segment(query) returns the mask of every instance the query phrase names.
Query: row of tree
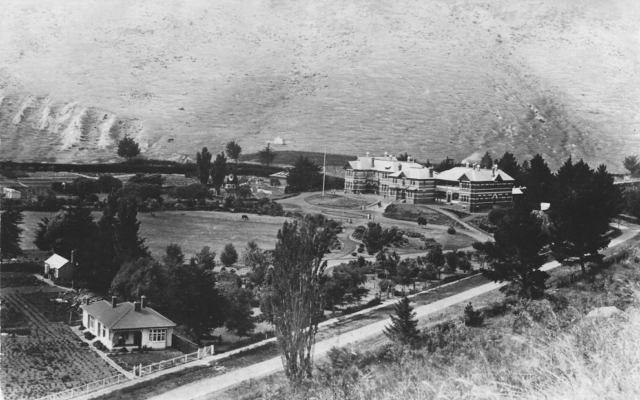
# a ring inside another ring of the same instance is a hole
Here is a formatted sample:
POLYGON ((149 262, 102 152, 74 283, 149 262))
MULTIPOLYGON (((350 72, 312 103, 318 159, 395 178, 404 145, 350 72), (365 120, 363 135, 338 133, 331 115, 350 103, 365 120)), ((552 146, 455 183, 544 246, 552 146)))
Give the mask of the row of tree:
MULTIPOLYGON (((548 274, 540 269, 548 258, 544 254, 549 251, 557 261, 570 266, 579 265, 584 274, 590 262, 598 263, 604 257, 599 253, 611 243, 607 234, 611 229, 610 222, 622 209, 624 196, 603 164, 593 171, 583 160, 574 163, 570 157, 556 173, 547 180, 547 164, 531 163, 529 169, 537 164, 545 168, 537 168, 538 173, 533 173, 522 200, 515 203, 513 207, 504 211, 497 220, 497 229, 494 236, 495 242, 475 243, 474 248, 484 253, 490 267, 483 272, 492 280, 514 282, 520 295, 528 297, 538 297, 543 293, 548 274), (541 193, 545 193, 552 205, 546 213, 538 210, 541 193)), ((535 160, 543 159, 536 155, 535 160)))

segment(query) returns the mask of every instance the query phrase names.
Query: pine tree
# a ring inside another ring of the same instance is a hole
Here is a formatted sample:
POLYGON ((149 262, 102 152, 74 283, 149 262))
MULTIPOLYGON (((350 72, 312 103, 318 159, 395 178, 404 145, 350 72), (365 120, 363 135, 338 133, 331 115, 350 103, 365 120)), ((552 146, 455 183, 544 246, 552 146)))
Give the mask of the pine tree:
POLYGON ((139 145, 131 138, 126 135, 123 139, 118 142, 117 153, 118 156, 125 158, 128 160, 140 154, 141 151, 139 145))
POLYGON ((293 167, 290 171, 287 181, 288 185, 291 186, 292 190, 301 191, 321 187, 322 185, 322 181, 321 166, 316 165, 314 162, 307 157, 300 156, 294 163, 293 167))
POLYGON ((220 260, 224 265, 226 267, 230 267, 238 261, 238 254, 235 248, 232 243, 228 243, 224 248, 220 255, 220 260))
POLYGON ((489 169, 492 167, 493 163, 493 161, 489 152, 487 151, 483 156, 480 162, 480 167, 482 168, 489 169))
POLYGON ((266 144, 268 145, 263 149, 258 152, 259 157, 262 164, 267 166, 268 167, 273 162, 276 157, 276 155, 272 148, 271 150, 270 144, 266 144))
POLYGON ((395 342, 397 341, 403 344, 409 344, 418 338, 419 332, 417 328, 418 320, 415 318, 416 314, 410 304, 409 299, 405 296, 399 301, 394 306, 395 315, 390 315, 391 321, 391 325, 385 328, 384 333, 389 339, 395 342))
POLYGON ((521 168, 518 163, 514 155, 507 151, 497 162, 498 168, 505 173, 514 179, 518 184, 521 180, 521 168))

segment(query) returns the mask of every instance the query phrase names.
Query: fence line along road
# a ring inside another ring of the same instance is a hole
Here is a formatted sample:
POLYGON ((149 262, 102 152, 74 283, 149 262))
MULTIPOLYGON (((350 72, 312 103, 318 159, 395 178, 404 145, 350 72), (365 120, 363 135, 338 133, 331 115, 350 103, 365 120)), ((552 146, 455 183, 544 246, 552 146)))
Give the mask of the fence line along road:
POLYGON ((192 361, 195 361, 210 355, 214 356, 214 346, 210 345, 203 348, 198 348, 196 352, 188 354, 171 359, 162 361, 144 366, 141 365, 133 367, 133 376, 140 377, 156 372, 192 361))
POLYGON ((36 400, 66 400, 85 395, 112 385, 116 385, 124 381, 132 379, 121 374, 119 374, 96 381, 60 392, 53 393, 36 400))
POLYGON ((214 355, 214 346, 212 345, 202 348, 198 348, 196 352, 145 366, 134 366, 132 377, 128 377, 122 374, 112 376, 77 387, 72 388, 61 392, 52 393, 36 400, 67 400, 86 395, 96 391, 128 381, 156 372, 189 362, 198 360, 208 356, 214 355))

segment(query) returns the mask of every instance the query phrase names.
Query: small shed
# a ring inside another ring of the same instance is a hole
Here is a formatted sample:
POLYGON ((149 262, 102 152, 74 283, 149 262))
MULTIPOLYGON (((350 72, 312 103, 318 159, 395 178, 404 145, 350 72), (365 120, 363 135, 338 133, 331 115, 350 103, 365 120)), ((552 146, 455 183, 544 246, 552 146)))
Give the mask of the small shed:
POLYGON ((3 192, 4 198, 9 199, 17 200, 21 199, 21 192, 17 190, 11 188, 5 187, 4 189, 3 187, 3 192))
POLYGON ((287 179, 290 173, 283 171, 269 175, 270 181, 270 186, 287 186, 287 179))
POLYGON ((66 281, 71 279, 73 275, 73 267, 74 251, 72 254, 71 261, 57 254, 55 254, 48 258, 44 263, 44 274, 45 278, 62 280, 66 281))

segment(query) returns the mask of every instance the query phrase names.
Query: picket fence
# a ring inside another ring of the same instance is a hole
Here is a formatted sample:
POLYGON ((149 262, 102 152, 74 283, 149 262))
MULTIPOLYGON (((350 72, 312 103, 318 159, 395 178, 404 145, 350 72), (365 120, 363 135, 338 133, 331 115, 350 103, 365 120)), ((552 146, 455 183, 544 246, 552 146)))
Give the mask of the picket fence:
POLYGON ((120 374, 96 381, 77 387, 60 392, 53 393, 38 399, 39 400, 66 400, 88 394, 106 387, 116 385, 124 381, 132 379, 120 374))
POLYGON ((132 372, 134 376, 140 377, 185 363, 201 359, 209 355, 214 355, 214 346, 210 345, 202 348, 197 349, 197 352, 186 354, 182 356, 152 364, 145 366, 140 365, 138 366, 134 366, 132 372))
POLYGON ((214 346, 210 345, 203 348, 199 348, 196 352, 145 366, 134 366, 132 376, 128 377, 122 374, 116 375, 63 391, 49 394, 36 400, 68 400, 91 393, 110 386, 116 385, 122 382, 127 381, 169 368, 178 365, 197 360, 205 357, 209 355, 214 355, 214 346))

